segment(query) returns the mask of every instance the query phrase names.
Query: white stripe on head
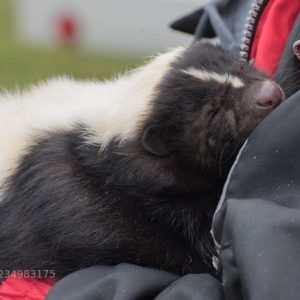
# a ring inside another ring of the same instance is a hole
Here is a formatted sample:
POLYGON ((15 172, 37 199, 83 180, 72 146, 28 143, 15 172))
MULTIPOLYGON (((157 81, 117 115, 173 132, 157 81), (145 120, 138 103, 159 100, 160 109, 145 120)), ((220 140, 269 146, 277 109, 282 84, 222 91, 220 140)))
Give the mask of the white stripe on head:
POLYGON ((211 81, 215 81, 221 84, 230 84, 235 88, 240 88, 245 86, 245 85, 242 80, 238 77, 227 73, 221 74, 215 72, 204 70, 196 69, 192 67, 182 71, 185 72, 183 73, 190 75, 199 79, 206 82, 211 81))

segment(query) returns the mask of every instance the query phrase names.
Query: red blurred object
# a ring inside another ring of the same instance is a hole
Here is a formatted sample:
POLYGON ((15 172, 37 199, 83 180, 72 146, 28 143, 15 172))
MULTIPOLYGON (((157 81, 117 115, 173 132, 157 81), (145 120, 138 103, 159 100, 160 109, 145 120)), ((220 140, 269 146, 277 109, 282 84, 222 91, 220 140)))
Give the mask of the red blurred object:
POLYGON ((44 300, 52 287, 56 282, 53 280, 45 279, 45 280, 30 278, 17 277, 12 275, 7 279, 0 285, 0 300, 44 300))
POLYGON ((65 17, 61 17, 58 21, 58 30, 59 36, 62 41, 67 43, 76 41, 78 37, 79 26, 75 18, 70 16, 63 16, 65 17))

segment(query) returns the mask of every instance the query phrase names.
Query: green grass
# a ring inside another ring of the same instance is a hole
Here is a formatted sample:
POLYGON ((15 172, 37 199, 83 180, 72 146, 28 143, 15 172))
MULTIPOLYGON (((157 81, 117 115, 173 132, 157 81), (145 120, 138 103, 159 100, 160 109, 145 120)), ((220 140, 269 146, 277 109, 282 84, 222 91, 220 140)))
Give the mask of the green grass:
POLYGON ((142 61, 140 58, 116 57, 104 54, 96 55, 84 54, 74 48, 64 48, 48 49, 25 46, 16 40, 13 28, 13 21, 12 0, 0 0, 0 86, 5 88, 24 87, 32 83, 51 77, 59 75, 69 75, 79 79, 88 78, 97 78, 99 79, 108 78, 117 73, 122 72, 135 66, 142 61))

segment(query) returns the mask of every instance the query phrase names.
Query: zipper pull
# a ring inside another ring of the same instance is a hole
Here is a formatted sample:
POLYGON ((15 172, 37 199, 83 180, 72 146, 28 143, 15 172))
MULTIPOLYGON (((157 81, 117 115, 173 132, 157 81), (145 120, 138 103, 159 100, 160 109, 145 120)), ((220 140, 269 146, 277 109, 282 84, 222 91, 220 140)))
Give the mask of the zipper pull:
POLYGON ((298 59, 299 61, 300 59, 300 40, 298 40, 294 42, 293 45, 293 51, 295 55, 298 59))

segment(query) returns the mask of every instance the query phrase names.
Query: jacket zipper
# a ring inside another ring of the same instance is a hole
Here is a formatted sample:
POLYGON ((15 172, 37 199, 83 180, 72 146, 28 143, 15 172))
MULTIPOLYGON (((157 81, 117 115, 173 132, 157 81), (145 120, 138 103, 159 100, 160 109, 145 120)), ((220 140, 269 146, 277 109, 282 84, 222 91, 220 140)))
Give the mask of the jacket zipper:
POLYGON ((252 3, 252 7, 249 11, 246 23, 244 28, 241 46, 240 47, 240 58, 245 61, 248 61, 250 57, 250 53, 252 44, 255 37, 255 33, 260 17, 262 14, 268 2, 268 0, 255 0, 253 4, 252 3))

